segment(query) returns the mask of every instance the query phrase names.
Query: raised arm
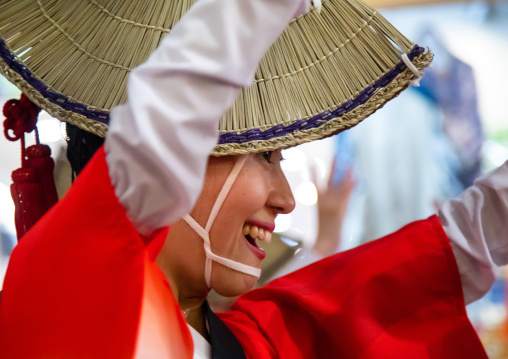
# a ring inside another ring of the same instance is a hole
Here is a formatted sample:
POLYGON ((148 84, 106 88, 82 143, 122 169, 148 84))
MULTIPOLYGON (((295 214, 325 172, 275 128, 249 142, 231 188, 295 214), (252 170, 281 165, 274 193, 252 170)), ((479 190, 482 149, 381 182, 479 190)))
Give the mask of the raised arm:
POLYGON ((482 297, 490 288, 495 280, 495 268, 508 264, 508 161, 502 166, 489 174, 480 178, 460 196, 456 199, 448 201, 444 204, 438 215, 451 243, 459 269, 466 305, 482 297))
POLYGON ((200 192, 208 156, 218 140, 218 120, 233 103, 242 86, 251 85, 259 60, 294 16, 310 8, 310 0, 257 0, 253 1, 223 0, 199 0, 175 27, 145 64, 138 67, 130 75, 128 85, 129 103, 112 110, 110 127, 105 146, 109 171, 117 196, 127 212, 129 217, 142 234, 148 235, 155 229, 168 225, 188 212, 200 192))

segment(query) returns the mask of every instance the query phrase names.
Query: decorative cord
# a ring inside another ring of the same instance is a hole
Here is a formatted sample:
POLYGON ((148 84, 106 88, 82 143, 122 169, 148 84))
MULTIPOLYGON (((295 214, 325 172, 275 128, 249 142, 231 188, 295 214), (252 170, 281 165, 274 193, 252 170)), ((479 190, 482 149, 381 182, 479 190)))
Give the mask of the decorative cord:
POLYGON ((419 71, 408 58, 407 54, 404 53, 401 57, 404 63, 409 69, 416 77, 410 81, 410 84, 416 87, 420 87, 420 80, 422 79, 423 75, 423 71, 419 71))

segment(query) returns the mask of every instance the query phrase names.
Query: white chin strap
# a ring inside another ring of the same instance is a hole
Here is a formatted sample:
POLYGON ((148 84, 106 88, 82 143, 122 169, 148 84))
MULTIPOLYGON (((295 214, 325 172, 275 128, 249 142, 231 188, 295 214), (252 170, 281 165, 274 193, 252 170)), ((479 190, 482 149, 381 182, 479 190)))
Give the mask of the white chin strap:
POLYGON ((233 168, 225 182, 222 189, 217 198, 211 212, 205 228, 201 227, 189 214, 185 215, 183 218, 196 233, 204 240, 204 248, 206 256, 205 269, 205 278, 208 288, 211 288, 211 283, 212 260, 234 270, 259 278, 261 273, 259 268, 249 266, 214 254, 211 250, 210 239, 209 232, 219 211, 247 158, 246 154, 245 155, 239 156, 233 168))

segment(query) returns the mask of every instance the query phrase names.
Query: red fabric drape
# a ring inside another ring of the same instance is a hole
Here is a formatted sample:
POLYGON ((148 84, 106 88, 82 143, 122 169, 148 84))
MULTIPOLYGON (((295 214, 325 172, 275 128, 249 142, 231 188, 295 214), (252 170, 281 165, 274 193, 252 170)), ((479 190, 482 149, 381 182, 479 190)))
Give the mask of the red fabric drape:
POLYGON ((128 358, 152 352, 165 354, 170 346, 172 355, 165 358, 183 359, 192 357, 192 341, 179 307, 162 275, 153 261, 167 233, 167 229, 162 231, 146 245, 132 225, 116 198, 109 178, 104 152, 101 148, 64 197, 23 237, 12 253, 5 279, 0 305, 0 358, 128 358), (139 336, 140 324, 146 332, 158 333, 159 337, 139 336))
POLYGON ((487 357, 475 331, 467 318, 458 269, 448 240, 436 216, 426 220, 413 223, 393 234, 346 252, 335 255, 274 281, 261 289, 252 291, 239 299, 231 312, 218 314, 239 339, 249 358, 280 358, 295 359, 326 358, 371 359, 391 358, 432 359, 479 359, 487 357))

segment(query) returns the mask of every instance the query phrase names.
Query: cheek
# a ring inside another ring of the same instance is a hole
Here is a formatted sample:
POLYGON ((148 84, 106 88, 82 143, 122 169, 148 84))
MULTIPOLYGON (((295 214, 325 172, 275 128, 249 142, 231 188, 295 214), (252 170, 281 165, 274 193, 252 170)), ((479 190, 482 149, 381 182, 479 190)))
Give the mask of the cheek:
POLYGON ((250 177, 248 181, 242 178, 242 181, 238 181, 238 186, 234 186, 220 210, 218 215, 212 227, 210 235, 211 239, 212 251, 218 255, 238 261, 250 265, 258 264, 252 259, 252 255, 247 249, 242 231, 244 225, 247 220, 252 219, 255 214, 262 210, 265 206, 267 197, 265 187, 261 181, 251 180, 255 177, 250 177))
POLYGON ((166 276, 177 283, 201 283, 204 279, 203 275, 204 271, 205 255, 203 248, 203 241, 184 221, 180 220, 173 224, 162 248, 158 255, 157 260, 158 265, 166 276))
POLYGON ((258 184, 254 186, 245 185, 236 189, 231 192, 220 210, 212 229, 212 242, 222 242, 220 243, 214 243, 218 246, 229 247, 234 243, 227 243, 238 240, 239 236, 242 236, 242 229, 245 222, 258 212, 263 209, 266 203, 266 197, 265 192, 262 187, 258 184))
POLYGON ((245 221, 254 214, 262 209, 266 204, 269 192, 266 179, 262 175, 261 171, 245 170, 237 179, 226 199, 219 213, 220 216, 226 217, 227 222, 243 225, 245 221))
POLYGON ((237 186, 233 187, 231 195, 232 198, 236 198, 236 204, 239 208, 242 207, 246 211, 251 211, 255 212, 264 207, 267 201, 269 190, 268 182, 266 176, 263 176, 264 173, 260 171, 250 170, 251 171, 246 171, 237 183, 237 186))
POLYGON ((254 188, 243 192, 235 198, 235 202, 236 212, 245 216, 248 217, 261 210, 265 206, 266 202, 266 197, 265 192, 260 190, 258 191, 254 188))

